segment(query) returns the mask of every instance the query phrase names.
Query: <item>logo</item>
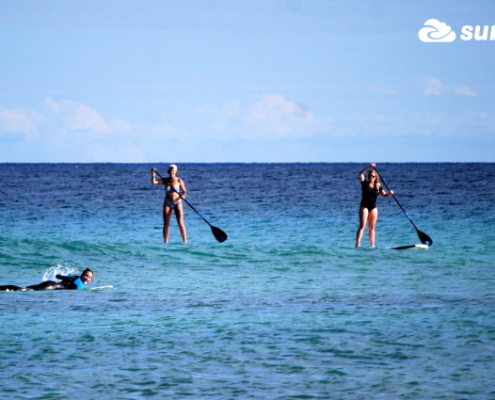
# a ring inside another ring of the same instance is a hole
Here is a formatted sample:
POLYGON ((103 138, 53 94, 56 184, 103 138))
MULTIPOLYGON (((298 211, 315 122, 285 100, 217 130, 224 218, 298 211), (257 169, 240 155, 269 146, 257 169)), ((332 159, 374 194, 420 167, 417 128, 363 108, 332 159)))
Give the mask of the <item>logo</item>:
POLYGON ((420 40, 424 42, 453 42, 456 38, 456 34, 450 26, 435 19, 430 19, 425 22, 423 29, 422 27, 418 34, 420 40))
MULTIPOLYGON (((454 32, 450 26, 445 23, 441 22, 436 19, 430 19, 425 22, 424 27, 419 30, 418 36, 421 41, 426 42, 453 42, 456 38, 456 32, 454 32)), ((478 41, 495 41, 495 25, 486 25, 482 26, 478 25, 474 26, 468 25, 464 25, 461 29, 459 38, 464 41, 469 41, 473 40, 478 41)))

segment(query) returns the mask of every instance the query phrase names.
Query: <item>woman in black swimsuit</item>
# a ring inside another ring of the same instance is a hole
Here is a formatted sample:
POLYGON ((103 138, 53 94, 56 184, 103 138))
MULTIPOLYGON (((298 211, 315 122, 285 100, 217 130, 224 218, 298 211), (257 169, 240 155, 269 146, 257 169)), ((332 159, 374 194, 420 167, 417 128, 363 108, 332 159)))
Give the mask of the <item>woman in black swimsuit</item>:
POLYGON ((378 217, 378 210, 376 206, 377 197, 380 195, 387 198, 395 193, 391 190, 387 193, 381 188, 377 171, 374 169, 377 164, 373 163, 359 173, 359 178, 361 183, 362 195, 359 213, 360 225, 356 235, 356 247, 360 247, 360 243, 367 223, 369 224, 369 235, 370 247, 375 247, 375 228, 378 217), (368 180, 365 179, 365 174, 368 170, 368 180))

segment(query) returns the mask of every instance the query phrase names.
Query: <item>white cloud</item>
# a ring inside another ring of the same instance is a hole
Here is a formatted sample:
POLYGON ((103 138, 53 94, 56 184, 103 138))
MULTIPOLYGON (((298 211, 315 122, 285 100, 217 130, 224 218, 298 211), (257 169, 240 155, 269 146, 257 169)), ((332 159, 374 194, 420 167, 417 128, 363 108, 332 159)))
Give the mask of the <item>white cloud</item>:
POLYGON ((249 118, 253 122, 261 124, 274 124, 279 125, 281 122, 284 126, 283 132, 287 130, 287 123, 296 122, 301 122, 305 124, 312 124, 314 120, 312 113, 305 110, 300 106, 287 100, 283 96, 276 94, 264 95, 261 100, 251 106, 249 118))
POLYGON ((327 125, 315 117, 312 112, 305 109, 300 105, 290 101, 280 94, 268 94, 263 96, 259 101, 248 105, 242 105, 238 102, 234 102, 227 106, 220 112, 217 120, 215 126, 217 130, 230 134, 233 132, 238 135, 247 139, 260 139, 289 138, 311 136, 317 131, 328 129, 327 125))
POLYGON ((11 110, 0 107, 0 134, 11 133, 18 133, 23 135, 27 138, 32 137, 36 132, 37 128, 37 124, 33 118, 30 114, 23 110, 11 110))
POLYGON ((443 84, 438 78, 431 76, 426 76, 421 79, 421 83, 423 94, 428 95, 433 95, 452 94, 462 96, 470 96, 474 97, 477 96, 476 92, 470 87, 465 85, 449 84, 443 84))
POLYGON ((108 134, 112 132, 109 126, 102 116, 95 110, 81 103, 70 100, 57 101, 48 97, 45 102, 52 111, 63 119, 66 128, 70 131, 82 131, 95 134, 108 134))
POLYGON ((177 129, 164 122, 141 124, 135 124, 119 118, 110 120, 105 119, 97 110, 86 105, 69 99, 59 100, 48 98, 43 101, 49 110, 45 117, 44 141, 43 145, 49 153, 62 154, 63 160, 86 160, 92 162, 123 162, 127 160, 144 161, 147 157, 156 159, 163 154, 163 149, 169 147, 172 140, 187 140, 189 133, 181 129, 177 129))
POLYGON ((437 78, 435 77, 430 76, 426 76, 421 79, 421 83, 424 95, 441 95, 444 89, 442 82, 437 78))
POLYGON ((393 95, 397 93, 393 90, 386 88, 373 86, 368 89, 372 92, 382 94, 393 95))
POLYGON ((454 118, 455 122, 458 126, 469 127, 465 131, 467 135, 472 135, 473 132, 477 132, 482 131, 491 134, 495 134, 495 117, 488 113, 483 111, 479 111, 475 112, 471 111, 469 112, 465 112, 458 115, 454 118))
POLYGON ((460 95, 463 96, 470 96, 474 97, 478 95, 470 88, 470 87, 462 85, 454 85, 452 91, 453 89, 454 94, 460 95))
POLYGON ((384 116, 380 114, 370 113, 364 113, 366 114, 344 115, 343 118, 344 120, 349 121, 363 123, 367 124, 370 123, 379 124, 387 122, 387 118, 384 116))

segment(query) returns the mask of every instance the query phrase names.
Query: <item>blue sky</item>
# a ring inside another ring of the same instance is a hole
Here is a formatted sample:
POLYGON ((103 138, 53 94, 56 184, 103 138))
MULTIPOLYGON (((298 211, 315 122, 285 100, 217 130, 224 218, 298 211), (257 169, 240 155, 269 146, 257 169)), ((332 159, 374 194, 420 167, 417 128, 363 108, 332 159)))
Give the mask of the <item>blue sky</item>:
POLYGON ((478 161, 495 162, 495 40, 461 40, 461 33, 464 26, 495 27, 495 6, 492 0, 467 1, 245 0, 90 0, 79 1, 31 0, 0 0, 0 162, 388 162, 455 162, 478 161), (446 24, 457 35, 454 41, 434 43, 420 41, 419 32, 431 18, 446 24))

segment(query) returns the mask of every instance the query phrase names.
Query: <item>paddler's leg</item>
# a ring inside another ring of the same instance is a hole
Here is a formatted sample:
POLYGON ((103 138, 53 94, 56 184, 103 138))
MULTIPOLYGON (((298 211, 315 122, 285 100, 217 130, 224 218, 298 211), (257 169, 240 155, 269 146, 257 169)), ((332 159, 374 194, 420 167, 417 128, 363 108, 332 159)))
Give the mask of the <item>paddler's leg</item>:
POLYGON ((360 207, 359 214, 359 226, 358 230, 356 234, 356 243, 355 247, 360 247, 361 240, 365 229, 368 218, 368 212, 367 208, 363 207, 360 207))
POLYGON ((175 206, 175 212, 182 238, 184 243, 187 243, 187 232, 184 221, 184 217, 183 206, 182 202, 175 206))
POLYGON ((163 235, 164 243, 168 243, 169 237, 169 232, 170 220, 172 213, 172 208, 166 205, 165 204, 163 211, 163 218, 164 222, 163 229, 163 235))
POLYGON ((375 207, 373 210, 369 211, 368 219, 369 227, 369 237, 370 247, 375 247, 375 231, 376 223, 378 219, 378 208, 375 207))

